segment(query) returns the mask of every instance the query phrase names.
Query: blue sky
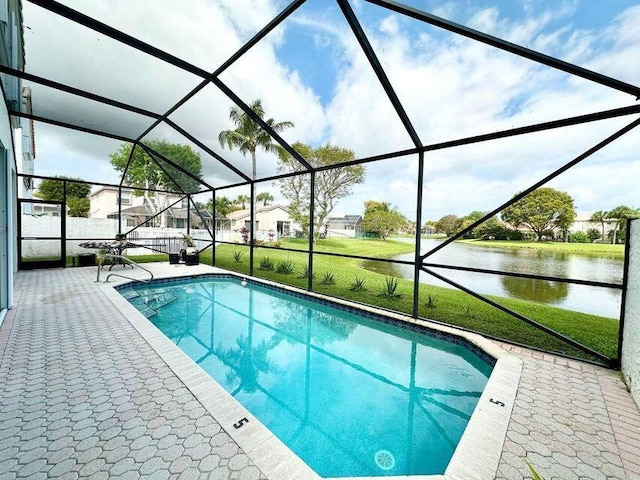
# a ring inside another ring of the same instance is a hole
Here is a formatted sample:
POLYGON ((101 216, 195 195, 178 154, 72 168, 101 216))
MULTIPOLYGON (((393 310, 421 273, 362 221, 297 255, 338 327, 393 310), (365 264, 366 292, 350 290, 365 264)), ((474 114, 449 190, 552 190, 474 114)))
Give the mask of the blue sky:
MULTIPOLYGON (((500 36, 500 31, 482 30, 474 19, 480 12, 494 11, 500 22, 521 22, 527 19, 535 19, 556 12, 558 16, 551 19, 536 32, 540 36, 553 34, 561 30, 561 37, 567 38, 579 31, 597 30, 608 25, 625 9, 638 3, 632 0, 586 1, 525 0, 492 2, 471 0, 453 2, 436 0, 404 0, 404 4, 492 35, 500 36)), ((306 2, 283 26, 284 34, 275 51, 283 64, 300 75, 306 85, 310 85, 325 105, 331 101, 337 75, 343 61, 341 47, 336 40, 335 29, 349 28, 335 2, 306 2)), ((425 24, 361 1, 355 3, 355 9, 367 31, 387 17, 393 17, 401 21, 404 34, 414 38, 423 33, 445 37, 450 35, 425 24)), ((550 45, 547 50, 541 52, 562 57, 562 52, 550 45)))
MULTIPOLYGON (((425 144, 635 104, 635 98, 456 36, 360 0, 351 3, 412 122, 425 144)), ((282 134, 290 144, 298 140, 314 145, 330 143, 352 149, 358 158, 413 147, 334 0, 308 0, 296 13, 225 72, 220 78, 247 103, 260 97, 269 118, 292 121, 296 127, 282 134)), ((640 85, 640 5, 629 0, 513 1, 470 1, 405 0, 411 6, 636 85, 640 85)), ((433 219, 448 213, 465 214, 473 210, 490 210, 633 119, 629 118, 465 148, 445 150, 428 154, 424 218, 433 219)), ((25 7, 28 70, 103 95, 161 112, 199 82, 195 78, 99 36, 51 19, 29 1, 25 7)), ((64 3, 212 72, 286 4, 275 0, 194 0, 190 9, 177 11, 170 0, 157 0, 150 9, 148 3, 117 0, 108 3, 68 0, 64 3)), ((628 184, 628 178, 640 178, 640 162, 629 154, 638 134, 607 149, 578 169, 574 177, 564 176, 551 185, 573 194, 580 211, 609 210, 621 203, 639 207, 640 200, 628 184)), ((36 171, 44 175, 64 174, 97 181, 119 181, 107 158, 118 144, 44 125, 36 126, 36 171)), ((374 198, 392 203, 408 216, 415 211, 416 158, 367 166, 367 180, 336 208, 335 214, 359 213, 365 200, 374 198)), ((217 132, 232 127, 227 116, 232 103, 212 85, 173 114, 171 119, 248 173, 251 163, 238 152, 220 149, 217 132)), ((84 103, 82 113, 90 124, 108 124, 124 135, 140 125, 137 118, 121 119, 112 111, 84 103)), ((202 151, 206 179, 215 186, 239 180, 202 151)), ((276 174, 277 162, 274 156, 259 152, 258 176, 276 174)), ((186 139, 164 126, 148 136, 183 143, 186 139)), ((34 89, 34 101, 46 104, 48 92, 34 89)), ((265 186, 279 200, 277 185, 265 186)), ((63 111, 59 103, 50 106, 63 111)))

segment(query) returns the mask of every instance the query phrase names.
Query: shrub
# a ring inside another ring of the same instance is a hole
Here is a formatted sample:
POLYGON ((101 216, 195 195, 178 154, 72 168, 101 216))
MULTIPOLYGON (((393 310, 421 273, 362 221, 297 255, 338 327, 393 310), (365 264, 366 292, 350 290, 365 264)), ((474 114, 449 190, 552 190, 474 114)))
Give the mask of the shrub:
POLYGON ((403 295, 396 293, 399 281, 399 279, 395 277, 385 276, 385 282, 381 291, 380 296, 388 298, 401 298, 403 295))
POLYGON ((240 233, 243 243, 247 244, 249 239, 249 229, 244 226, 241 228, 240 228, 238 232, 240 233))
POLYGON ((335 284, 335 274, 332 272, 326 271, 328 272, 325 272, 320 283, 322 285, 331 285, 335 284))
POLYGON ((483 223, 474 229, 473 233, 475 237, 485 240, 513 240, 518 241, 523 239, 524 235, 520 231, 509 228, 503 225, 496 219, 492 218, 483 223))
POLYGON ((351 284, 349 288, 349 290, 356 292, 363 291, 365 290, 365 279, 356 276, 351 284))
POLYGON ((235 262, 238 263, 242 263, 243 252, 237 250, 233 252, 233 257, 235 262))
POLYGON ((267 271, 271 271, 274 270, 274 264, 272 260, 268 257, 261 257, 259 260, 259 267, 258 265, 259 270, 267 271))
MULTIPOLYGON (((626 234, 625 229, 621 226, 616 232, 616 244, 624 244, 625 240, 625 236, 626 234)), ((609 240, 605 243, 612 243, 613 241, 614 230, 610 230, 607 234, 607 239, 609 240)))
MULTIPOLYGON (((310 270, 308 265, 304 263, 302 272, 298 278, 304 279, 305 278, 309 278, 310 274, 310 270)), ((315 274, 313 274, 313 278, 315 278, 315 274)))
POLYGON ((429 308, 435 309, 436 307, 436 299, 437 299, 436 295, 429 293, 428 295, 426 307, 429 308))
POLYGON ((293 273, 295 269, 295 265, 292 261, 288 260, 284 260, 277 263, 275 269, 277 273, 285 274, 289 274, 293 273))
POLYGON ((576 232, 568 235, 568 239, 569 243, 590 243, 590 239, 588 235, 586 233, 582 232, 576 232))
POLYGON ((524 233, 518 230, 506 229, 508 231, 506 240, 519 241, 524 240, 526 237, 524 233))
POLYGON ((589 228, 586 233, 590 241, 593 242, 601 238, 601 234, 599 230, 595 228, 589 228))

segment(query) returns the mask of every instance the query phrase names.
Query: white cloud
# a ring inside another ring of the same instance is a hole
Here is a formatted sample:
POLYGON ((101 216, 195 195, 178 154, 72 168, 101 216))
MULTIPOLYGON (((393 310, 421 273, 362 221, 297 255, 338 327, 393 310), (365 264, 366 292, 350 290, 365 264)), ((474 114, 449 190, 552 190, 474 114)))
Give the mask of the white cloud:
MULTIPOLYGON (((426 144, 631 104, 634 98, 473 42, 427 27, 419 33, 415 22, 393 14, 384 16, 364 27, 415 128, 426 144)), ((330 102, 325 105, 300 74, 278 58, 278 48, 286 44, 287 25, 270 35, 223 75, 223 80, 247 102, 260 97, 269 117, 295 122, 296 128, 283 134, 284 138, 317 144, 328 142, 353 149, 361 157, 412 147, 411 141, 347 25, 329 17, 298 14, 291 23, 310 30, 317 45, 329 45, 336 77, 330 102)), ((472 210, 490 210, 561 164, 595 144, 630 119, 426 154, 425 219, 437 218, 446 213, 465 214, 472 210)), ((27 1, 24 16, 34 30, 26 55, 35 72, 125 101, 162 111, 198 83, 199 79, 91 33, 79 28, 51 28, 49 17, 27 1)), ((194 0, 183 10, 166 0, 151 3, 139 1, 89 2, 75 1, 67 3, 198 66, 212 71, 277 12, 276 1, 256 0, 210 2, 194 0)), ((497 8, 477 11, 469 21, 474 27, 639 85, 640 63, 632 61, 640 48, 640 6, 626 10, 612 24, 595 31, 577 30, 570 24, 576 2, 563 2, 552 11, 537 12, 534 2, 525 1, 527 15, 519 20, 507 20, 497 8)), ((610 208, 620 203, 637 204, 636 197, 625 182, 638 172, 638 161, 628 155, 636 149, 611 146, 603 156, 553 183, 573 194, 581 210, 610 208), (606 176, 608 170, 623 173, 606 176)), ((415 209, 416 162, 392 160, 369 165, 367 181, 337 208, 343 213, 359 213, 365 200, 382 197, 410 216, 415 209)), ((231 102, 211 85, 174 114, 171 118, 248 173, 251 164, 237 152, 222 151, 217 141, 218 131, 232 127, 227 118, 231 102)), ((53 174, 62 162, 80 172, 108 172, 108 150, 90 146, 90 141, 65 140, 58 129, 43 128, 36 132, 38 156, 39 173, 53 174)), ((212 161, 204 164, 207 179, 218 185, 238 179, 212 161)), ((276 158, 260 153, 259 175, 275 174, 276 158)), ((438 2, 434 13, 444 16, 461 15, 454 2, 438 2)), ((180 141, 180 137, 165 127, 153 133, 180 141)))
MULTIPOLYGON (((47 12, 27 2, 25 9, 26 23, 32 26, 33 35, 27 37, 27 58, 34 72, 64 83, 162 113, 199 83, 201 79, 47 12)), ((175 2, 133 2, 121 0, 107 4, 68 1, 69 5, 125 32, 209 71, 213 70, 237 50, 244 41, 269 21, 276 12, 275 2, 265 0, 225 1, 222 5, 203 1, 190 2, 189 9, 175 9, 175 2)), ((247 103, 261 97, 267 114, 279 120, 290 119, 296 123, 295 138, 312 141, 322 134, 323 114, 316 95, 300 81, 298 75, 278 63, 274 49, 282 38, 282 31, 270 35, 231 68, 224 77, 247 103)), ((231 101, 210 86, 172 115, 171 119, 226 158, 239 163, 242 170, 249 174, 251 168, 239 153, 222 150, 217 141, 217 132, 234 127, 228 120, 231 101)), ((55 164, 66 161, 60 151, 47 147, 57 143, 46 138, 48 131, 44 130, 37 135, 39 156, 59 159, 58 162, 40 162, 41 174, 56 174, 55 164), (45 170, 47 164, 52 165, 52 170, 45 170)), ((213 161, 203 165, 207 179, 217 185, 226 182, 237 182, 239 178, 213 161)), ((78 104, 84 102, 75 98, 74 118, 86 114, 84 122, 104 121, 109 114, 109 107, 78 110, 78 104)), ((70 154, 90 158, 93 164, 108 162, 103 153, 72 142, 70 148, 82 148, 70 154)), ((160 126, 147 138, 158 138, 159 133, 175 142, 190 143, 170 128, 160 126)), ((120 121, 110 116, 109 123, 119 127, 116 133, 127 134, 135 138, 144 128, 126 129, 121 121, 130 114, 120 114, 120 121)), ((34 102, 37 107, 38 96, 44 105, 63 108, 41 89, 34 88, 34 102)), ((275 174, 275 158, 264 154, 259 175, 275 174)))
POLYGON ((35 174, 47 176, 59 175, 106 183, 119 183, 119 177, 108 162, 109 155, 118 149, 120 143, 117 141, 76 132, 70 132, 65 129, 38 122, 35 124, 36 146, 35 174))
MULTIPOLYGON (((592 112, 634 103, 631 97, 594 84, 464 39, 425 33, 418 40, 409 38, 407 29, 399 26, 398 16, 368 27, 367 32, 416 129, 425 142, 435 142, 592 112)), ((429 167, 425 192, 425 218, 437 217, 450 212, 462 215, 472 210, 490 210, 603 139, 632 119, 624 119, 517 138, 513 140, 426 154, 429 167), (522 158, 540 168, 524 168, 519 162, 522 158), (446 162, 429 163, 435 158, 448 158, 446 162)), ((386 129, 377 124, 379 117, 370 114, 387 99, 374 93, 377 87, 354 52, 351 66, 340 79, 332 112, 346 111, 362 119, 357 128, 345 126, 330 117, 336 141, 347 141, 361 155, 367 155, 372 145, 389 147, 391 142, 380 142, 380 136, 362 134, 368 131, 378 132, 386 129)), ((639 84, 638 65, 627 65, 640 46, 636 29, 632 27, 640 9, 630 9, 619 17, 615 24, 600 32, 581 32, 573 41, 579 40, 581 54, 574 56, 580 64, 605 72, 626 69, 627 77, 639 84)), ((550 13, 516 22, 504 20, 495 8, 479 12, 473 20, 477 27, 504 35, 524 44, 536 44, 568 55, 576 43, 562 44, 570 27, 561 24, 555 32, 547 28, 553 17, 550 13)), ((618 193, 614 196, 588 194, 603 173, 594 167, 581 170, 579 183, 571 183, 571 171, 558 182, 576 197, 576 203, 588 209, 612 208, 612 202, 633 204, 635 196, 622 175, 616 179, 618 193)), ((390 198, 389 179, 385 177, 378 181, 380 195, 405 210, 414 197, 409 192, 390 198)), ((388 117, 386 138, 401 138, 395 118, 388 117)), ((614 165, 629 165, 629 173, 637 168, 637 160, 628 157, 614 165)), ((397 181, 412 181, 416 178, 397 173, 394 177, 397 181)), ((565 4, 560 13, 568 16, 575 5, 565 4)))

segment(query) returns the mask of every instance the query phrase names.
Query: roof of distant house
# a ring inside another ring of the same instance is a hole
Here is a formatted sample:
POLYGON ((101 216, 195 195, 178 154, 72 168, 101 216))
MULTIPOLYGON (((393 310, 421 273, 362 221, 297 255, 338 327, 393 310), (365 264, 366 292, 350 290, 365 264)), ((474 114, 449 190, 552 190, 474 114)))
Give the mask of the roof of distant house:
MULTIPOLYGON (((584 222, 588 222, 592 221, 591 217, 594 213, 577 212, 576 217, 574 221, 576 222, 580 221, 584 222)), ((606 219, 604 223, 613 222, 616 220, 610 219, 606 219)))
MULTIPOLYGON (((104 191, 117 191, 119 187, 115 186, 102 186, 90 193, 90 198, 104 191)), ((127 185, 122 185, 122 192, 133 192, 137 190, 127 185)), ((177 198, 183 196, 179 193, 168 193, 169 197, 175 197, 177 198)), ((164 193, 163 191, 159 193, 164 193)))
POLYGON ((326 222, 330 222, 351 223, 357 223, 362 220, 362 216, 360 215, 344 215, 346 216, 338 217, 329 217, 326 222))
MULTIPOLYGON (((236 220, 250 216, 250 209, 239 209, 241 210, 236 210, 227 214, 227 218, 234 220, 236 220)), ((272 211, 270 210, 280 209, 288 213, 288 209, 281 205, 275 204, 277 205, 258 206, 256 209, 256 213, 263 212, 272 211)))

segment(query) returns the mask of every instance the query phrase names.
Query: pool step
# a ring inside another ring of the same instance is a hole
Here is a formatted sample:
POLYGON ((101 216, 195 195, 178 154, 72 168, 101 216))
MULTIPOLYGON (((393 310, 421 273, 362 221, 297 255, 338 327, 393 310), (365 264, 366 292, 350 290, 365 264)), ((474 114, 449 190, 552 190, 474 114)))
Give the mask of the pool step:
POLYGON ((138 310, 147 318, 150 318, 156 315, 157 315, 157 311, 149 307, 145 307, 138 310))
POLYGON ((147 305, 144 297, 138 296, 129 300, 131 304, 147 318, 149 318, 157 314, 157 311, 147 305))
POLYGON ((168 292, 160 292, 162 293, 157 293, 154 297, 146 301, 147 305, 152 308, 158 309, 167 305, 171 303, 177 299, 175 296, 168 292))
POLYGON ((130 300, 139 296, 138 292, 132 288, 127 288, 119 291, 119 292, 125 299, 130 300))
POLYGON ((157 314, 158 309, 167 305, 178 299, 164 288, 155 289, 144 288, 136 290, 130 289, 135 293, 131 293, 127 289, 121 292, 145 317, 149 318, 157 314))

